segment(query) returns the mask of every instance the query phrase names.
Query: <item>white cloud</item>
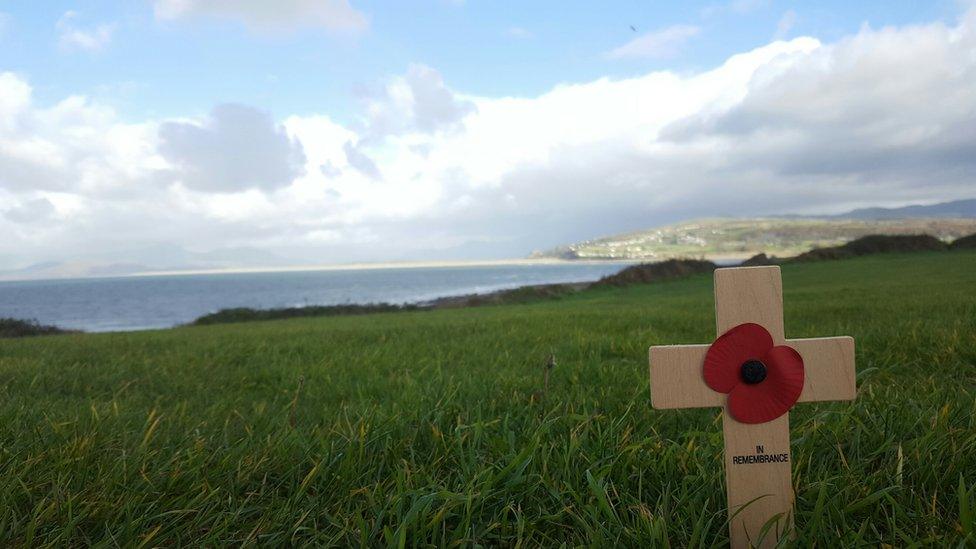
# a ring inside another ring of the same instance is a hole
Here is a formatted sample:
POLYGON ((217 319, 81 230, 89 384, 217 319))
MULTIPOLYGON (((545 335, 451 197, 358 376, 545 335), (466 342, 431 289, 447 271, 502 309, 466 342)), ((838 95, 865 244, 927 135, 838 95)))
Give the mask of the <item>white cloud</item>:
POLYGON ((934 24, 863 30, 833 44, 806 37, 777 42, 731 57, 719 66, 698 73, 654 72, 635 77, 565 84, 533 97, 476 97, 453 91, 435 70, 418 65, 387 81, 378 94, 367 98, 363 122, 346 127, 323 115, 287 117, 281 122, 244 106, 235 116, 216 111, 207 119, 122 122, 111 109, 74 96, 50 106, 35 105, 26 78, 0 73, 0 205, 0 255, 36 254, 36 260, 77 250, 104 251, 135 242, 170 242, 203 249, 238 246, 264 247, 313 262, 484 255, 511 256, 569 241, 704 215, 752 215, 843 210, 849 207, 971 197, 976 166, 976 16, 969 14, 958 25, 934 24))
POLYGON ((32 91, 30 86, 15 74, 3 71, 0 75, 0 129, 11 133, 20 122, 20 118, 30 104, 32 91))
POLYGON ((666 58, 674 56, 687 41, 700 33, 700 27, 689 25, 676 25, 662 29, 646 33, 607 53, 607 57, 611 59, 634 58, 666 58))
POLYGON ((31 87, 24 79, 12 73, 0 73, 0 189, 19 191, 55 191, 69 189, 87 193, 117 192, 133 181, 141 180, 161 165, 154 151, 153 135, 155 131, 151 124, 128 124, 120 122, 112 109, 93 103, 81 96, 71 96, 49 107, 38 107, 33 104, 31 87))
POLYGON ((785 39, 796 24, 797 16, 794 10, 786 10, 778 21, 776 31, 774 35, 774 40, 780 40, 785 39))
POLYGON ((265 0, 154 0, 154 12, 157 19, 164 20, 172 20, 196 16, 206 16, 228 18, 240 21, 250 28, 262 31, 315 27, 323 28, 333 32, 354 33, 364 31, 370 25, 366 15, 352 7, 348 0, 277 0, 272 2, 265 0))
POLYGON ((65 50, 83 50, 93 52, 102 50, 111 41, 115 28, 115 24, 102 24, 86 29, 80 28, 75 24, 80 15, 76 11, 69 10, 64 13, 55 24, 58 32, 58 42, 60 47, 65 50))
POLYGON ((534 37, 534 33, 522 27, 516 26, 510 26, 506 31, 506 35, 514 38, 518 38, 525 39, 534 37))

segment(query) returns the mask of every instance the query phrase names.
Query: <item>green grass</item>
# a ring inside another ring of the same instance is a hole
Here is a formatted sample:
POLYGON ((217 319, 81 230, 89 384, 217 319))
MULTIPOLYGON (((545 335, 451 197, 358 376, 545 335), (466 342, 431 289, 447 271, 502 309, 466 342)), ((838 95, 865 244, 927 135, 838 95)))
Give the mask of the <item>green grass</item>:
MULTIPOLYGON (((638 545, 709 546, 727 542, 720 422, 716 410, 652 411, 645 354, 650 344, 709 342, 714 336, 710 275, 685 280, 619 289, 591 290, 562 299, 531 304, 194 327, 141 333, 70 335, 0 341, 0 544, 21 546, 230 544, 443 545, 638 545), (549 352, 558 358, 546 400, 533 399, 549 352)), ((798 404, 791 415, 798 538, 805 545, 973 545, 976 535, 976 252, 958 251, 783 266, 787 334, 792 337, 850 334, 857 338, 859 397, 855 403, 798 404)))

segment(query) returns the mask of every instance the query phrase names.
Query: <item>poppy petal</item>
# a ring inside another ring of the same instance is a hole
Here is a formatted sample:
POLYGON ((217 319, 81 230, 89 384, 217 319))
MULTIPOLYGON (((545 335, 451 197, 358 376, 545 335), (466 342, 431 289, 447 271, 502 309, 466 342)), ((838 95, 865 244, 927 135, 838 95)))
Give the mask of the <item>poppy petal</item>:
POLYGON ((798 399, 804 383, 804 372, 802 358, 793 348, 786 346, 777 346, 769 350, 762 359, 767 368, 767 377, 763 382, 751 385, 743 383, 736 386, 729 396, 728 403, 729 413, 738 421, 751 424, 768 422, 779 417, 791 409, 798 399))
POLYGON ((760 325, 753 323, 746 323, 734 327, 717 338, 708 349, 704 362, 703 373, 706 384, 714 391, 728 393, 741 382, 740 371, 742 363, 752 359, 761 360, 773 347, 773 340, 768 331, 760 325))
POLYGON ((794 348, 787 346, 775 346, 764 356, 763 361, 767 367, 767 381, 771 381, 770 390, 774 390, 781 395, 785 403, 788 399, 790 408, 797 401, 802 391, 805 379, 804 363, 802 357, 794 348))

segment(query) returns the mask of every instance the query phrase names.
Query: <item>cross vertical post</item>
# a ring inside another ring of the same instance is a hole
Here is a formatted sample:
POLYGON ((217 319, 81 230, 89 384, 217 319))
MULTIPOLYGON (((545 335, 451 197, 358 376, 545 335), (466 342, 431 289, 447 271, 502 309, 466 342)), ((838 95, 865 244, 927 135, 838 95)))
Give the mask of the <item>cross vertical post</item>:
MULTIPOLYGON (((791 482, 789 416, 789 411, 774 420, 759 424, 740 423, 728 413, 723 413, 724 458, 731 539, 736 540, 748 540, 750 544, 757 539, 759 532, 750 530, 746 525, 764 525, 769 519, 779 520, 766 539, 775 541, 786 528, 791 525, 794 495, 791 482), (738 456, 756 455, 758 445, 768 454, 785 454, 786 460, 763 464, 762 474, 755 474, 754 465, 739 465, 732 461, 738 456)), ((714 288, 717 334, 721 334, 740 324, 753 322, 766 328, 773 337, 774 345, 785 344, 781 277, 778 269, 716 269, 714 276, 714 288)))
MULTIPOLYGON (((744 423, 737 420, 725 409, 723 415, 724 457, 731 543, 732 547, 773 546, 792 525, 794 496, 791 479, 791 460, 788 412, 763 423, 744 423), (773 528, 758 542, 762 529, 771 520, 773 528), (757 461, 759 455, 769 456, 757 461)), ((789 345, 801 356, 805 374, 798 402, 854 399, 855 393, 853 338, 841 337, 787 340, 784 332, 782 285, 779 266, 717 269, 714 274, 714 288, 717 334, 720 335, 741 324, 756 323, 768 331, 775 345, 789 345)), ((658 409, 726 406, 726 395, 712 390, 705 382, 702 370, 709 345, 652 346, 649 351, 652 405, 658 409)))

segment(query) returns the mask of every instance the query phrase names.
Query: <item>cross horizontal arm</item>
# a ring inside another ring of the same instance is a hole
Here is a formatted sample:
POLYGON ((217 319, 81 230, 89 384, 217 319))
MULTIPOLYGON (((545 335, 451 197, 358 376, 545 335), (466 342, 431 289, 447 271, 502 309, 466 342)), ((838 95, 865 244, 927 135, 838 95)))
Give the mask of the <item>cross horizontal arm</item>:
MULTIPOLYGON (((711 390, 705 383, 702 373, 702 365, 709 345, 674 345, 650 347, 649 354, 652 406, 657 409, 720 407, 725 403, 726 395, 711 390)), ((786 340, 786 344, 797 350, 804 359, 804 386, 798 402, 854 400, 856 393, 854 340, 849 336, 786 340)))
POLYGON ((853 400, 856 395, 854 339, 850 337, 825 337, 823 338, 797 339, 787 340, 786 344, 797 350, 803 359, 804 367, 804 385, 798 402, 853 400))
POLYGON ((709 345, 672 345, 670 346, 652 346, 649 351, 652 406, 656 409, 719 407, 724 405, 726 395, 712 390, 705 382, 702 371, 703 361, 709 345))

